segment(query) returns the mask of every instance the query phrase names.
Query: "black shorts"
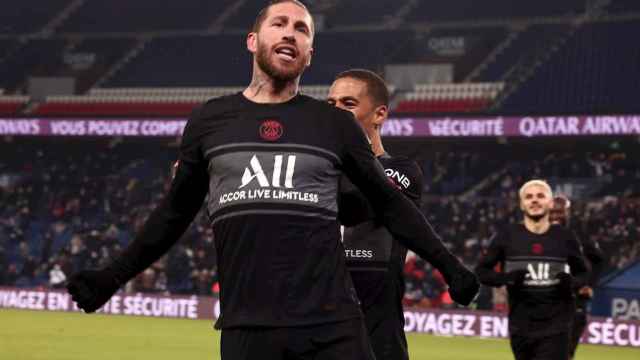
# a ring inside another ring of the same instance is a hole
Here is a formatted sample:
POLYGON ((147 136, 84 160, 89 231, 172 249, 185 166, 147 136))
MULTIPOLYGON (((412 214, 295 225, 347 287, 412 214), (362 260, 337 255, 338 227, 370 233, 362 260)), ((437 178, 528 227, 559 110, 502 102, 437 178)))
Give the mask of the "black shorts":
POLYGON ((389 316, 383 319, 375 321, 366 320, 370 341, 377 360, 408 360, 408 347, 402 323, 395 317, 389 316))
POLYGON ((511 347, 516 360, 568 360, 569 334, 564 332, 542 337, 511 336, 511 347))
POLYGON ((570 358, 574 358, 576 350, 587 323, 587 317, 585 309, 581 308, 577 308, 574 318, 570 336, 569 353, 570 358))
POLYGON ((223 329, 221 336, 221 360, 228 360, 332 360, 375 360, 363 320, 359 318, 336 323, 299 327, 267 328, 243 328, 223 329))

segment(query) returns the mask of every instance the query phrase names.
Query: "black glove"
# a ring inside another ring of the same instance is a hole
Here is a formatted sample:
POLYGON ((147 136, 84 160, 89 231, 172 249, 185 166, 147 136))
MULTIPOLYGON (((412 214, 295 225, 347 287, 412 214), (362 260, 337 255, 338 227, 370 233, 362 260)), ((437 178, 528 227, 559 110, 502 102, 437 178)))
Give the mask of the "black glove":
POLYGON ((528 273, 529 272, 525 269, 517 269, 519 270, 514 270, 509 272, 505 274, 505 285, 506 285, 513 288, 519 288, 523 285, 525 278, 528 273))
POLYGON ((443 275, 449 287, 448 291, 452 299, 457 303, 467 307, 477 296, 479 292, 480 284, 476 275, 462 264, 456 261, 456 265, 451 269, 447 271, 443 275))
POLYGON ((87 313, 91 313, 102 307, 113 295, 119 289, 120 285, 114 272, 108 268, 100 270, 89 270, 81 271, 73 275, 67 283, 66 287, 74 302, 83 310, 87 313))
POLYGON ((559 281, 557 288, 561 296, 568 298, 574 297, 574 283, 573 278, 569 273, 561 272, 556 275, 556 277, 559 281))

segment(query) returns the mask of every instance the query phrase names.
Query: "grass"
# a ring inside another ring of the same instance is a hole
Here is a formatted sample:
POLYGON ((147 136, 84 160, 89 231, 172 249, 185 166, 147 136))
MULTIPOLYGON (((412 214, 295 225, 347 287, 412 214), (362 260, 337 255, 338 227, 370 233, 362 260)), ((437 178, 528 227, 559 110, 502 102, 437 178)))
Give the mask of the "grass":
MULTIPOLYGON (((163 360, 219 359, 219 332, 213 330, 211 321, 198 320, 164 319, 99 315, 87 315, 79 313, 38 312, 0 309, 0 359, 5 360, 98 360, 116 359, 163 360)), ((488 359, 513 359, 506 340, 490 340, 470 338, 438 337, 420 334, 408 334, 411 359, 447 360, 488 359)), ((577 358, 581 360, 597 359, 638 360, 638 349, 583 345, 579 348, 577 358)))

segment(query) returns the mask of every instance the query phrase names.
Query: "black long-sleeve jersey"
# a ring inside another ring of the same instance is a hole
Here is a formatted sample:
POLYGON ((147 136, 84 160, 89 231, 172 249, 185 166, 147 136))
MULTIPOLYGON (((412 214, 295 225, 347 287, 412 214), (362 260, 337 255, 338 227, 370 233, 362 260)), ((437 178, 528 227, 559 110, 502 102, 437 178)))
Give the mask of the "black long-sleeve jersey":
POLYGON ((351 280, 347 273, 337 218, 338 179, 344 174, 363 192, 384 224, 406 246, 437 266, 452 268, 456 260, 446 249, 418 209, 391 185, 372 153, 363 131, 350 113, 303 95, 297 95, 287 102, 275 104, 254 104, 240 93, 211 100, 193 113, 185 128, 179 157, 180 163, 167 196, 158 208, 154 210, 136 238, 111 265, 121 284, 150 265, 174 244, 192 221, 208 193, 206 206, 214 232, 219 271, 221 315, 216 324, 217 329, 247 326, 296 326, 334 322, 362 316, 358 306, 351 280))
POLYGON ((600 247, 598 243, 593 239, 586 237, 580 239, 584 256, 588 261, 591 268, 590 271, 590 275, 588 279, 588 285, 592 287, 596 285, 598 279, 602 271, 605 260, 605 256, 600 247))
MULTIPOLYGON (((590 267, 590 275, 586 284, 591 287, 595 286, 602 271, 605 263, 605 257, 598 243, 593 239, 586 237, 582 237, 580 240, 584 256, 588 260, 588 264, 590 267)), ((576 294, 576 306, 582 309, 585 309, 589 300, 589 298, 584 297, 579 294, 576 294)))
POLYGON ((569 326, 574 313, 574 298, 559 286, 560 281, 556 277, 561 271, 573 275, 575 286, 586 283, 588 274, 579 242, 571 231, 559 225, 552 225, 545 234, 536 234, 527 230, 524 224, 512 224, 496 234, 480 261, 476 270, 481 282, 486 285, 499 287, 506 284, 506 273, 524 268, 528 272, 521 287, 517 288, 508 287, 509 303, 509 326, 510 334, 530 337, 543 336, 569 331, 569 326), (495 264, 501 264, 503 273, 494 272, 495 264))
MULTIPOLYGON (((407 249, 396 241, 380 220, 376 219, 375 214, 363 194, 348 181, 342 185, 340 193, 340 219, 349 225, 353 220, 342 220, 360 217, 366 220, 354 226, 345 226, 343 236, 347 265, 368 324, 375 324, 379 319, 395 315, 397 324, 404 325, 404 318, 401 303, 405 288, 403 272, 407 249)), ((419 206, 422 193, 423 179, 422 172, 414 161, 404 157, 392 157, 385 153, 378 158, 384 169, 389 181, 417 206, 419 206)))

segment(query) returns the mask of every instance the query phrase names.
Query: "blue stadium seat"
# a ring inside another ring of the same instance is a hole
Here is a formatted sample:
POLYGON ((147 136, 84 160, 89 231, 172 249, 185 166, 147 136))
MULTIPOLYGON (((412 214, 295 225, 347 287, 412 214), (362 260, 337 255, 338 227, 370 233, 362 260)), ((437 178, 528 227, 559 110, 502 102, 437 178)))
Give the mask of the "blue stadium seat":
POLYGON ((38 39, 29 41, 6 58, 5 58, 0 67, 0 88, 9 89, 13 89, 21 83, 26 80, 26 76, 50 75, 50 71, 51 65, 59 62, 65 44, 64 40, 55 39, 51 40, 46 40, 38 39))
POLYGON ((525 1, 501 0, 482 1, 472 0, 460 0, 438 1, 422 0, 417 8, 413 10, 409 18, 412 21, 450 21, 484 19, 498 19, 518 17, 530 17, 557 16, 575 14, 584 12, 586 0, 572 0, 535 2, 525 1))
POLYGON ((316 37, 314 45, 315 51, 311 66, 305 73, 302 80, 304 84, 330 84, 339 72, 352 68, 365 68, 376 71, 383 71, 386 63, 394 56, 398 58, 398 51, 411 44, 413 34, 409 31, 374 31, 372 32, 337 32, 319 33, 316 37))
POLYGON ((608 12, 617 14, 621 13, 634 12, 640 12, 640 2, 633 0, 615 0, 610 2, 606 8, 608 12))
MULTIPOLYGON (((244 35, 217 35, 213 36, 195 36, 164 38, 157 38, 148 43, 140 54, 130 62, 105 84, 106 87, 203 86, 241 86, 249 83, 251 75, 251 55, 246 48, 244 35)), ((353 67, 360 67, 381 70, 387 59, 405 42, 410 41, 411 37, 408 31, 378 31, 374 32, 337 32, 317 34, 314 45, 315 51, 311 66, 303 76, 303 84, 330 84, 337 73, 353 67)))
POLYGON ((629 38, 630 34, 640 34, 640 21, 628 21, 626 22, 600 23, 586 24, 558 51, 534 73, 533 77, 522 84, 514 94, 506 99, 500 111, 506 113, 538 113, 542 112, 558 114, 623 113, 636 113, 640 111, 640 103, 637 96, 640 91, 640 66, 640 46, 629 38))
POLYGON ((477 80, 482 82, 493 81, 500 81, 506 73, 523 59, 538 51, 548 45, 549 41, 565 33, 569 30, 570 25, 562 24, 546 24, 544 25, 535 25, 531 26, 516 35, 517 37, 482 71, 477 80))
POLYGON ((350 26, 362 24, 381 25, 387 19, 395 14, 408 1, 404 0, 378 0, 374 1, 364 0, 341 0, 338 4, 325 14, 325 18, 328 26, 350 26))
POLYGON ((206 29, 233 0, 194 0, 164 1, 160 2, 152 0, 110 0, 108 1, 87 1, 67 20, 59 30, 61 32, 131 32, 163 30, 206 29))
POLYGON ((22 0, 18 1, 8 0, 0 0, 0 34, 16 34, 29 33, 39 31, 61 11, 71 0, 22 0))
POLYGON ((154 39, 146 45, 143 51, 123 68, 111 79, 106 83, 104 87, 145 87, 168 86, 176 87, 183 86, 235 86, 249 83, 251 75, 251 60, 250 53, 246 50, 245 37, 241 35, 221 35, 217 36, 196 36, 161 38, 154 39))

